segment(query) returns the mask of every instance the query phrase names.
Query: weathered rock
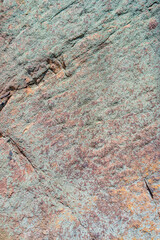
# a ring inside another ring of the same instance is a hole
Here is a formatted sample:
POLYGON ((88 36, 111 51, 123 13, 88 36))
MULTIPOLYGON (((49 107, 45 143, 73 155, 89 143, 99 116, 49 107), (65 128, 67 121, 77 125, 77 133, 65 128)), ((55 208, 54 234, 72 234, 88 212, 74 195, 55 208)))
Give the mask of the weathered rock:
POLYGON ((27 239, 45 240, 60 239, 68 240, 73 239, 97 240, 116 239, 160 239, 159 219, 160 215, 160 170, 159 166, 160 152, 160 142, 158 129, 160 108, 159 107, 159 57, 158 53, 159 35, 159 1, 139 1, 79 0, 75 1, 67 0, 58 1, 4 0, 1 4, 1 68, 0 93, 0 159, 1 167, 0 171, 1 221, 0 239, 22 240, 27 239))

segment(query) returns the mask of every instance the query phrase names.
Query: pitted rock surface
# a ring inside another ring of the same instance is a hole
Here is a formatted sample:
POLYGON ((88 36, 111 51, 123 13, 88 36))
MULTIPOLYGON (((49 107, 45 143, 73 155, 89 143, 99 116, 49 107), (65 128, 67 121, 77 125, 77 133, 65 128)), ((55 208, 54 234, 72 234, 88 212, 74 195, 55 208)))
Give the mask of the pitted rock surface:
POLYGON ((0 39, 1 49, 0 108, 0 221, 0 239, 5 240, 103 240, 160 239, 160 145, 159 118, 160 114, 159 99, 160 92, 159 77, 160 73, 159 68, 159 16, 160 2, 152 0, 97 0, 54 0, 15 0, 2 0, 1 5, 1 35, 0 39))

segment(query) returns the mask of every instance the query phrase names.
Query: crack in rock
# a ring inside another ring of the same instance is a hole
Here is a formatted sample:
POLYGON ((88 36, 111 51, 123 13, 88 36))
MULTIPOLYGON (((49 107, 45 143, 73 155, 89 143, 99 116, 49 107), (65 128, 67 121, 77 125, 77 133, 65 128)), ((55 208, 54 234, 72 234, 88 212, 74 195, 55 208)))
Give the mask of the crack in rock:
POLYGON ((22 154, 32 167, 36 172, 37 168, 35 165, 34 167, 34 164, 32 162, 27 156, 21 146, 19 146, 18 142, 17 144, 15 140, 12 140, 14 139, 9 136, 5 136, 9 138, 8 139, 12 144, 15 148, 16 146, 17 151, 22 154))
POLYGON ((4 99, 3 101, 0 101, 0 112, 6 105, 8 103, 9 99, 10 99, 11 95, 9 94, 5 96, 5 94, 1 96, 1 98, 0 99, 4 99), (5 98, 5 99, 4 98, 5 98))
POLYGON ((144 179, 145 184, 148 191, 152 199, 154 198, 152 189, 150 188, 146 180, 144 179))

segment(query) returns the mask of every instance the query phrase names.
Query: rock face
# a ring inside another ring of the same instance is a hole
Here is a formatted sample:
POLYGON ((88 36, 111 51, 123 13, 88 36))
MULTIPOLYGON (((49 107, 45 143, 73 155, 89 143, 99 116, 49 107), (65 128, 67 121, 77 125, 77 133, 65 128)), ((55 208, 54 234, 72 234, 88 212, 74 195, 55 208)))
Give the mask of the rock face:
POLYGON ((160 141, 158 131, 158 126, 160 110, 159 105, 159 61, 158 50, 159 38, 159 1, 149 0, 96 0, 3 0, 1 4, 1 68, 0 91, 0 203, 1 207, 0 214, 0 240, 103 240, 160 239, 160 170, 159 166, 160 152, 160 141))

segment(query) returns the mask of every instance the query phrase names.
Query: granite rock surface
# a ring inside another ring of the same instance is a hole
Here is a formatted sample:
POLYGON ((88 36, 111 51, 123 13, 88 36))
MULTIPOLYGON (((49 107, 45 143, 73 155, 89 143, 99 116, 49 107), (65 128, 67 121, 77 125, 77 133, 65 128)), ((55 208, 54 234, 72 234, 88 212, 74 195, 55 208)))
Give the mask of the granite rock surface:
POLYGON ((1 67, 0 90, 0 240, 141 240, 160 240, 160 144, 159 119, 160 113, 159 54, 160 22, 159 24, 160 6, 160 0, 35 0, 1 0, 1 23, 0 49, 1 67))

